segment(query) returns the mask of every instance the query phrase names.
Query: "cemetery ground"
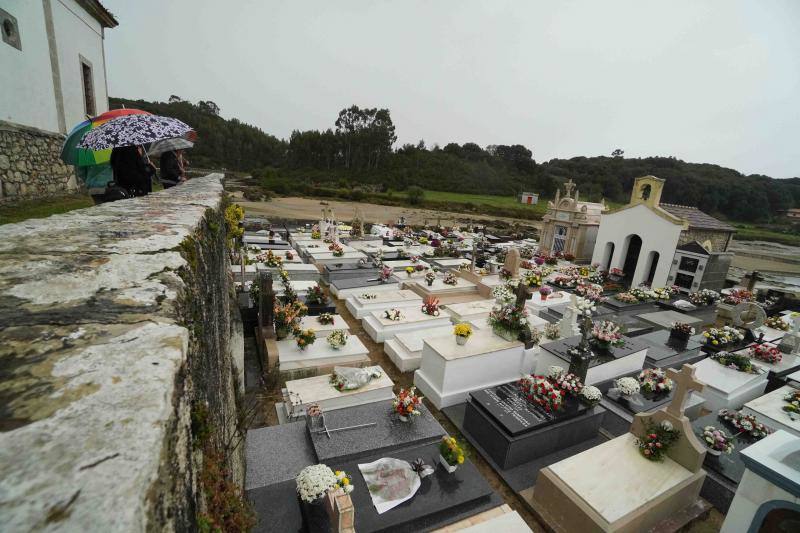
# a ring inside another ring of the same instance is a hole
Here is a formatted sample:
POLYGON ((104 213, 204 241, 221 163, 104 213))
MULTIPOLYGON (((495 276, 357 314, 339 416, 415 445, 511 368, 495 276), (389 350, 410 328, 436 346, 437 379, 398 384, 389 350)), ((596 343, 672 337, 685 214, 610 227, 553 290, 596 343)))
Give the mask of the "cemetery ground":
MULTIPOLYGON (((247 403, 253 411, 253 417, 250 423, 250 429, 279 424, 276 408, 276 403, 284 401, 280 390, 286 383, 280 378, 278 369, 262 374, 253 331, 247 331, 245 343, 245 359, 247 390, 247 403)), ((502 498, 506 504, 519 513, 531 529, 537 533, 547 531, 519 495, 507 485, 484 458, 470 445, 452 422, 428 400, 424 400, 425 405, 442 427, 450 434, 464 441, 469 451, 469 459, 492 487, 502 498)), ((336 313, 341 315, 347 323, 351 335, 357 336, 369 350, 369 358, 375 364, 380 365, 395 385, 394 391, 413 386, 414 372, 400 372, 384 351, 383 345, 373 341, 362 327, 362 322, 354 317, 347 308, 344 300, 332 298, 336 306, 336 313)), ((692 523, 685 531, 692 533, 709 533, 719 531, 725 517, 714 508, 705 517, 692 523)), ((441 297, 442 304, 450 304, 474 300, 476 296, 468 295, 441 297)), ((604 437, 609 438, 613 437, 600 430, 604 437)))
POLYGON ((92 206, 94 202, 88 195, 74 195, 68 196, 45 199, 30 200, 18 202, 12 204, 0 205, 0 225, 14 223, 30 219, 45 218, 51 215, 63 213, 74 210, 92 206))

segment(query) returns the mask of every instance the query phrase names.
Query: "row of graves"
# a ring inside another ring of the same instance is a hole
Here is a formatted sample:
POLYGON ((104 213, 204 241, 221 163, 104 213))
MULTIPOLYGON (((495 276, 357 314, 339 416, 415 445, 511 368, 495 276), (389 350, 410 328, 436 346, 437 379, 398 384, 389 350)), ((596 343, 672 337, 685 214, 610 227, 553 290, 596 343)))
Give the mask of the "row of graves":
MULTIPOLYGON (((348 359, 347 343, 361 343, 339 315, 302 309, 277 290, 261 289, 262 328, 275 330, 279 369, 287 379, 279 415, 282 425, 252 431, 248 438, 248 494, 263 516, 281 515, 268 528, 313 527, 315 516, 363 530, 432 530, 497 506, 499 498, 465 457, 467 446, 446 434, 420 400, 422 395, 457 427, 467 441, 545 524, 556 531, 608 531, 677 530, 714 506, 727 515, 725 531, 742 531, 765 521, 791 520, 792 502, 797 502, 800 468, 795 458, 800 444, 800 317, 787 311, 766 316, 765 305, 740 289, 722 295, 705 291, 684 296, 668 288, 624 288, 609 273, 559 257, 539 256, 532 241, 488 242, 482 234, 425 232, 388 236, 384 227, 381 238, 350 240, 347 245, 365 255, 355 260, 318 264, 323 276, 310 292, 338 298, 401 372, 414 372, 414 389, 398 391, 383 369, 364 359, 348 359), (303 499, 307 477, 332 480, 324 498, 303 499), (310 338, 315 333, 330 331, 324 344, 310 338), (283 363, 293 346, 296 353, 291 365, 283 363), (314 512, 313 505, 327 506, 327 513, 314 512), (788 504, 775 503, 780 490, 788 504), (317 343, 325 356, 313 356, 317 343), (273 297, 280 303, 264 307, 273 297)), ((286 235, 297 253, 325 235, 313 228, 286 235)), ((507 521, 526 531, 513 512, 487 519, 483 531, 507 521)))

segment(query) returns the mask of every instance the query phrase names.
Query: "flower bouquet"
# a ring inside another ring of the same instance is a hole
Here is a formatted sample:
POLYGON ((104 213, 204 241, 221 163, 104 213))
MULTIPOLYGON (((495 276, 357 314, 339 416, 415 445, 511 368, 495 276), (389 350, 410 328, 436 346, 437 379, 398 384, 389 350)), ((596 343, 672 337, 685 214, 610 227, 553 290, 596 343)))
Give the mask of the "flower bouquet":
POLYGON ((337 243, 333 243, 329 248, 332 252, 333 257, 341 257, 345 254, 343 247, 337 243))
POLYGON ((771 434, 773 430, 758 422, 755 416, 736 411, 725 409, 721 409, 718 414, 719 418, 733 427, 740 432, 747 434, 750 437, 759 440, 771 434))
POLYGON ((436 274, 432 271, 430 271, 425 274, 425 281, 429 287, 433 285, 433 284, 436 279, 436 274))
POLYGON ((622 377, 614 380, 614 384, 617 391, 624 397, 630 397, 640 393, 640 385, 638 379, 631 377, 622 377))
POLYGON ((526 274, 524 278, 524 284, 531 288, 541 287, 543 282, 543 278, 539 273, 531 271, 526 274))
POLYGON ((563 399, 563 392, 555 386, 551 380, 544 376, 536 375, 527 375, 520 379, 517 384, 528 400, 539 405, 547 412, 553 412, 558 410, 562 407, 563 399))
POLYGON ((317 240, 321 239, 321 232, 318 230, 312 230, 311 234, 311 238, 317 240))
POLYGON ((783 331, 789 331, 790 327, 788 323, 784 321, 781 315, 774 315, 767 318, 765 321, 764 325, 770 328, 783 331))
POLYGON ((713 426, 705 426, 699 434, 699 436, 708 449, 707 451, 711 454, 717 456, 721 455, 723 453, 729 454, 733 451, 734 447, 732 443, 732 437, 730 436, 721 429, 719 429, 713 426))
POLYGON ((579 280, 575 277, 570 275, 558 275, 553 279, 553 283, 562 288, 575 288, 579 280))
POLYGON ((256 261, 264 263, 268 267, 281 267, 283 263, 283 259, 280 257, 274 254, 272 250, 268 250, 266 253, 262 253, 257 256, 256 261))
POLYGON ((592 313, 596 311, 596 306, 594 302, 590 300, 585 299, 581 297, 576 297, 576 307, 580 314, 586 317, 591 317, 592 313))
POLYGON ((456 340, 459 345, 464 345, 473 333, 472 326, 468 323, 462 323, 455 325, 453 332, 456 337, 456 340))
POLYGON ((545 256, 544 259, 545 263, 549 265, 557 265, 558 263, 558 257, 556 256, 545 256))
POLYGON ((553 291, 551 287, 547 286, 541 286, 538 291, 540 295, 541 301, 546 301, 548 297, 552 294, 553 291))
POLYGON ((603 287, 600 285, 584 282, 586 281, 580 281, 575 288, 575 294, 591 301, 598 302, 602 300, 603 287))
POLYGON ((604 320, 594 324, 591 332, 592 342, 600 349, 607 350, 614 346, 621 346, 625 344, 620 328, 613 321, 604 320))
POLYGON ((582 388, 579 394, 579 400, 589 405, 593 405, 598 403, 602 398, 602 392, 596 386, 587 385, 582 388))
POLYGON ((619 301, 623 303, 631 304, 635 304, 639 302, 638 298, 633 294, 629 292, 620 292, 615 295, 614 298, 619 301))
POLYGON ((313 344, 316 339, 316 335, 314 329, 308 329, 304 330, 297 328, 294 332, 295 340, 297 347, 301 350, 305 350, 305 348, 313 344))
POLYGON ((290 330, 294 329, 302 317, 306 315, 307 311, 307 307, 300 302, 295 301, 290 303, 282 304, 276 301, 273 307, 275 328, 277 340, 281 340, 288 336, 290 330))
POLYGON ((387 266, 383 266, 380 271, 379 274, 379 278, 382 283, 384 283, 388 281, 391 276, 393 272, 392 268, 387 266))
POLYGON ((372 300, 377 299, 377 294, 375 293, 362 293, 360 296, 361 299, 368 300, 372 300))
POLYGON ((786 395, 783 399, 787 404, 782 407, 782 410, 786 412, 792 420, 795 420, 798 414, 800 414, 800 390, 794 390, 786 395))
POLYGON ((294 255, 292 251, 288 250, 285 253, 285 258, 290 261, 294 259, 294 255))
POLYGON ((328 297, 321 286, 318 284, 313 287, 309 289, 306 297, 306 303, 313 305, 318 305, 322 306, 328 304, 328 297))
POLYGON ((684 342, 688 342, 691 336, 695 334, 695 329, 691 325, 684 323, 679 322, 675 322, 671 324, 670 335, 670 339, 678 340, 684 342))
POLYGON ((501 280, 506 281, 510 280, 512 277, 512 272, 504 267, 502 268, 501 268, 499 272, 499 276, 501 280))
POLYGON ((422 415, 419 408, 422 404, 422 397, 416 395, 416 387, 412 387, 409 389, 401 388, 399 393, 395 397, 393 401, 393 408, 398 415, 400 420, 403 422, 409 421, 409 417, 422 415))
POLYGON ((320 498, 325 495, 326 492, 339 486, 339 479, 333 471, 327 466, 322 464, 308 466, 302 469, 296 478, 297 491, 302 501, 309 503, 313 503, 320 498))
POLYGON ((548 323, 544 325, 544 329, 543 333, 545 338, 549 340, 557 340, 560 336, 560 332, 558 324, 554 323, 548 323))
POLYGON ((343 347, 347 344, 349 338, 349 334, 344 330, 333 330, 327 337, 327 342, 335 351, 343 347))
POLYGON ((439 459, 442 466, 446 469, 448 473, 453 473, 457 469, 458 465, 463 464, 465 457, 465 450, 461 443, 458 442, 456 438, 444 435, 442 438, 439 449, 440 453, 439 459))
POLYGON ((750 356, 754 358, 769 364, 778 364, 782 359, 782 353, 777 347, 767 344, 757 344, 750 347, 750 356))
POLYGON ((584 386, 579 377, 572 373, 565 372, 562 368, 554 365, 548 368, 548 377, 553 384, 564 393, 574 396, 578 396, 584 387, 584 386))
POLYGON ((501 304, 505 304, 510 303, 515 301, 515 295, 512 289, 507 285, 498 285, 493 288, 491 294, 495 299, 497 303, 501 304))
POLYGON ((545 264, 545 258, 540 256, 537 256, 533 258, 536 265, 540 266, 545 264))
POLYGON ((457 277, 453 272, 447 271, 449 272, 446 272, 443 279, 443 283, 449 285, 453 286, 457 285, 458 281, 457 277))
POLYGON ((520 268, 528 270, 530 270, 534 268, 534 264, 529 260, 522 260, 520 264, 520 268))
POLYGON ((705 306, 711 305, 721 298, 718 292, 708 289, 700 289, 702 290, 689 294, 689 298, 690 302, 696 305, 705 306))
POLYGON ((623 278, 625 274, 624 273, 621 269, 617 268, 611 268, 608 273, 610 278, 614 281, 619 281, 623 278))
POLYGON ((399 309, 395 308, 391 308, 384 311, 384 318, 391 321, 400 321, 404 319, 404 315, 399 309))
POLYGON ((753 365, 751 359, 745 355, 739 354, 735 354, 724 351, 721 351, 711 356, 711 359, 726 367, 740 372, 756 374, 762 373, 759 367, 753 365))
POLYGON ((635 442, 641 453, 646 459, 659 462, 663 460, 670 446, 680 438, 680 431, 676 430, 669 421, 665 420, 659 424, 655 424, 651 421, 645 422, 645 431, 644 435, 637 438, 635 442))
POLYGON ((527 314, 526 307, 518 308, 512 303, 495 306, 490 313, 488 318, 488 322, 495 334, 509 341, 517 340, 522 332, 528 327, 527 314))
POLYGON ((334 318, 333 314, 325 312, 318 315, 317 320, 320 324, 325 325, 330 325, 334 323, 334 318))
POLYGON ((744 302, 748 302, 753 300, 754 296, 752 292, 745 290, 738 289, 734 289, 727 294, 723 296, 722 301, 724 304, 733 305, 737 305, 744 302))
POLYGON ((337 484, 340 489, 346 494, 350 494, 354 489, 351 479, 344 471, 335 471, 334 474, 338 480, 337 484))
POLYGON ((651 394, 661 394, 670 392, 673 388, 674 382, 666 376, 666 372, 658 367, 653 369, 644 369, 638 376, 638 381, 640 385, 640 389, 646 393, 651 394))
POLYGON ((439 306, 440 300, 432 296, 428 296, 423 302, 421 309, 422 312, 427 315, 436 317, 440 315, 440 311, 439 306))
POLYGON ((744 335, 735 328, 730 326, 724 326, 721 328, 711 328, 703 333, 703 335, 706 339, 707 344, 714 346, 720 346, 738 342, 744 339, 744 335))
POLYGON ((650 300, 655 299, 655 293, 645 288, 638 287, 629 289, 628 293, 637 299, 638 302, 646 302, 650 300))

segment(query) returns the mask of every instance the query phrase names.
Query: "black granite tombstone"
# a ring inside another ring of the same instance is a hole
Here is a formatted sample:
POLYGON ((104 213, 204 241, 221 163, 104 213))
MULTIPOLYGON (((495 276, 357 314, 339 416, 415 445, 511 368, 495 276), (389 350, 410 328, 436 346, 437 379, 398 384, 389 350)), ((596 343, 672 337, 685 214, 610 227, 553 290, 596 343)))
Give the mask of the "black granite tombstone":
POLYGON ((645 366, 650 368, 663 367, 670 367, 678 369, 685 363, 693 363, 705 357, 704 353, 700 349, 705 341, 701 334, 690 337, 685 343, 670 337, 670 330, 658 330, 636 337, 641 341, 648 345, 648 349, 645 366))

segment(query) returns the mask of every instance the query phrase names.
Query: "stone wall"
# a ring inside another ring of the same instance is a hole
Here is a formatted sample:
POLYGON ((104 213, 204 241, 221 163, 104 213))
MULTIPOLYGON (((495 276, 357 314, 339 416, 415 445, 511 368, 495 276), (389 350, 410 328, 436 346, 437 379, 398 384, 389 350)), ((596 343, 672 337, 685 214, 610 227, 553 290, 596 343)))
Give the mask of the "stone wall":
POLYGON ((8 531, 50 530, 89 531, 184 531, 197 529, 196 518, 205 508, 201 475, 206 450, 224 451, 221 471, 230 472, 234 483, 241 486, 244 468, 242 447, 233 448, 239 414, 241 343, 231 338, 241 334, 241 326, 231 319, 233 300, 223 214, 224 198, 219 173, 141 198, 115 202, 52 217, 0 227, 0 462, 0 514, 8 531))
POLYGON ((33 198, 59 196, 77 192, 79 185, 73 167, 64 164, 59 156, 64 140, 64 136, 3 121, 0 121, 0 203, 13 201, 24 198, 33 198))
POLYGON ((707 230, 691 229, 682 231, 679 240, 678 247, 690 242, 696 241, 703 245, 706 241, 710 241, 712 246, 711 252, 726 252, 728 246, 731 232, 707 230))

